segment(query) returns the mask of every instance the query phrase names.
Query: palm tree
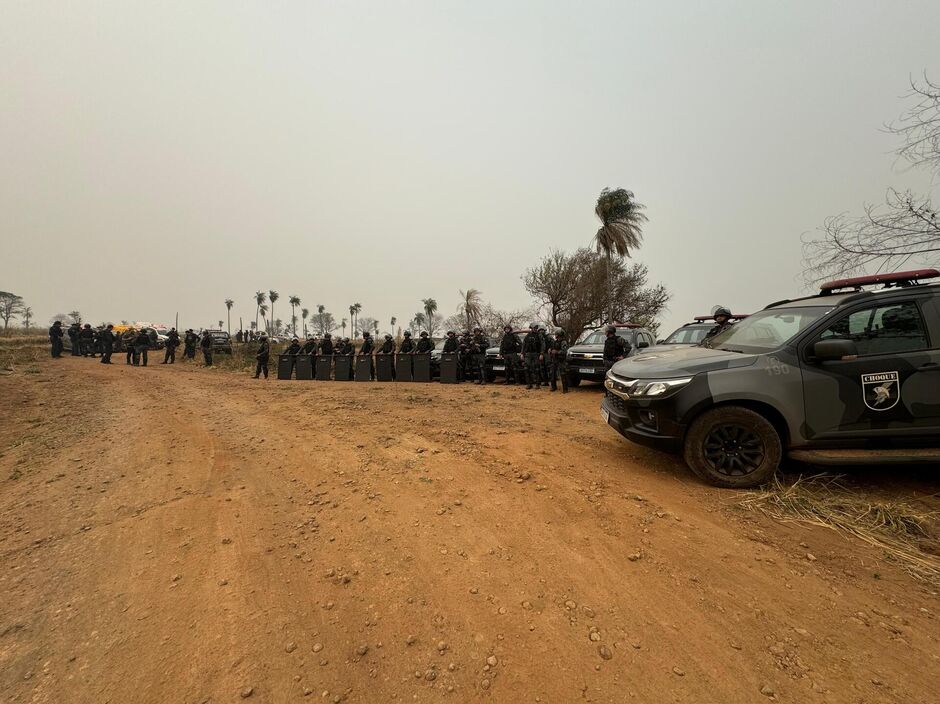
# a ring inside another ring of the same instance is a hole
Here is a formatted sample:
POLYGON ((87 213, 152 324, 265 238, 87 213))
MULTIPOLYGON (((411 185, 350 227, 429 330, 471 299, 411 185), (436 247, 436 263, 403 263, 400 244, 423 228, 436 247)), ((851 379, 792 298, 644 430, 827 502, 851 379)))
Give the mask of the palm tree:
POLYGON ((347 319, 343 318, 341 322, 341 326, 343 333, 344 338, 345 336, 345 331, 347 324, 347 319))
POLYGON ((317 308, 319 324, 319 330, 320 334, 324 334, 325 332, 323 329, 323 315, 325 311, 325 306, 321 304, 317 304, 317 308))
POLYGON ((355 338, 355 316, 356 314, 355 305, 349 305, 350 320, 351 336, 355 338))
POLYGON ((255 330, 258 330, 258 319, 260 312, 260 307, 265 304, 266 298, 266 294, 260 290, 255 293, 256 307, 256 313, 255 330))
POLYGON ((615 253, 618 258, 629 257, 630 249, 639 249, 642 239, 642 224, 649 219, 641 212, 646 207, 636 201, 633 192, 620 188, 613 190, 604 187, 597 200, 595 212, 602 224, 595 235, 594 240, 598 252, 605 254, 607 260, 608 322, 613 322, 614 315, 613 306, 613 294, 611 282, 611 259, 615 253))
POLYGON ((374 326, 374 333, 377 337, 379 333, 379 325, 378 320, 375 320, 373 324, 374 326))
POLYGON ((279 298, 279 293, 274 290, 269 290, 268 294, 271 305, 272 322, 274 320, 275 312, 275 303, 279 298))
POLYGON ((392 316, 390 320, 391 329, 390 333, 394 336, 396 335, 395 328, 395 327, 397 320, 396 316, 392 316))
POLYGON ((301 315, 303 322, 303 332, 305 339, 307 336, 307 330, 306 321, 309 315, 309 310, 306 308, 301 308, 301 315))
POLYGON ((230 329, 231 327, 230 316, 230 312, 235 302, 231 299, 225 299, 225 303, 227 310, 228 334, 231 335, 230 329))
POLYGON ((28 306, 23 309, 24 326, 27 334, 29 333, 29 324, 32 317, 33 312, 31 307, 28 306))
POLYGON ((421 328, 425 323, 425 314, 422 312, 417 312, 414 316, 414 322, 418 332, 420 332, 421 328))
POLYGON ((259 306, 259 310, 261 317, 264 322, 264 330, 268 330, 268 327, 266 315, 268 311, 268 305, 265 303, 261 303, 259 306))
POLYGON ((437 302, 432 298, 421 299, 424 307, 426 322, 426 326, 428 330, 429 336, 433 337, 433 316, 438 307, 437 302))
POLYGON ((296 326, 296 322, 297 318, 295 312, 295 308, 301 305, 301 300, 297 295, 292 295, 288 297, 292 312, 291 317, 294 337, 297 335, 296 326))
POLYGON ((471 287, 466 292, 461 290, 459 292, 462 301, 458 308, 458 313, 464 317, 466 322, 465 329, 469 331, 474 323, 478 322, 481 316, 482 310, 482 295, 480 291, 471 287))
POLYGON ((352 332, 354 338, 356 334, 356 327, 358 323, 358 318, 361 311, 362 307, 361 303, 356 302, 352 307, 355 315, 355 319, 352 325, 352 332))

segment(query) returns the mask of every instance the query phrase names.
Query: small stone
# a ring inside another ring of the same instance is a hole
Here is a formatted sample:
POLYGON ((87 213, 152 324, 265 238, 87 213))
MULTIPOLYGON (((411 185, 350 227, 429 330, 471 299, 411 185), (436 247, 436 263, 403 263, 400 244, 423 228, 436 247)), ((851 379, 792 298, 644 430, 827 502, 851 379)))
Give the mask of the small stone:
POLYGON ((490 681, 487 679, 483 679, 480 684, 481 689, 486 690, 488 690, 490 686, 490 681))
POLYGON ((430 669, 425 672, 424 679, 429 682, 436 680, 437 674, 435 670, 430 669))
POLYGON ((595 612, 590 608, 586 606, 582 606, 581 610, 584 615, 589 618, 594 618, 595 616, 595 612))
POLYGON ((805 558, 809 561, 813 562, 817 560, 816 556, 811 553, 806 553, 805 558))
POLYGON ((171 579, 173 582, 177 582, 181 579, 181 575, 179 574, 174 574, 171 579))
POLYGON ((240 694, 241 698, 248 698, 252 696, 253 692, 253 687, 246 687, 241 690, 240 694))
POLYGON ((417 640, 416 636, 412 635, 409 635, 406 639, 406 645, 410 646, 414 644, 417 640))
POLYGON ((685 675, 685 671, 678 667, 673 667, 672 670, 674 674, 681 677, 685 675))
POLYGON ((642 556, 640 552, 638 552, 628 555, 628 559, 629 561, 634 562, 640 560, 642 556))
POLYGON ((570 610, 574 610, 577 606, 576 602, 572 600, 569 600, 565 601, 565 607, 570 610))
POLYGON ((289 642, 285 647, 285 652, 290 653, 294 652, 297 648, 297 644, 294 642, 289 642))
POLYGON ((769 684, 764 684, 760 689, 760 693, 765 696, 771 698, 775 697, 775 691, 773 687, 769 684))
POLYGON ((367 653, 369 649, 368 645, 362 644, 356 650, 357 655, 361 656, 365 656, 367 653))
POLYGON ((497 610, 500 615, 504 615, 508 612, 507 611, 506 607, 501 607, 497 610))
POLYGON ((438 642, 437 647, 438 651, 442 652, 448 649, 448 645, 444 640, 438 642))
POLYGON ((496 656, 494 655, 489 655, 491 656, 487 657, 486 662, 489 666, 494 667, 498 664, 498 660, 496 656))
POLYGON ((613 655, 611 650, 605 645, 600 645, 598 648, 598 653, 602 659, 607 660, 611 660, 613 655))
POLYGON ((312 649, 314 653, 320 652, 323 648, 323 644, 318 642, 313 645, 312 649))
POLYGON ((309 687, 305 687, 304 686, 303 691, 304 696, 310 696, 313 692, 313 690, 309 687))
POLYGON ((589 639, 593 642, 597 642, 601 640, 601 637, 599 633, 595 631, 594 631, 589 634, 589 639))

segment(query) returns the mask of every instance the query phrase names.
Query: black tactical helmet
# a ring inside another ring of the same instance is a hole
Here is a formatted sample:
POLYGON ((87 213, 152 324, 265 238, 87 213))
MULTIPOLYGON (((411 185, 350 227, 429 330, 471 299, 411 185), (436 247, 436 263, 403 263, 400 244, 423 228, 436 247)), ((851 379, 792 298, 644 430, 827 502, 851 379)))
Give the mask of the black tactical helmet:
POLYGON ((420 334, 421 337, 428 337, 428 332, 426 331, 422 331, 420 334))
POLYGON ((331 339, 331 335, 330 333, 326 333, 323 335, 323 339, 331 339))
POLYGON ((503 327, 504 331, 511 331, 513 326, 507 323, 503 327))
POLYGON ((370 333, 368 331, 364 331, 363 334, 363 338, 367 338, 370 337, 370 333))
POLYGON ((451 330, 446 333, 448 337, 449 336, 457 334, 454 332, 456 331, 451 330))
POLYGON ((606 329, 606 334, 616 334, 616 327, 613 325, 608 325, 606 329))
POLYGON ((729 319, 732 315, 731 311, 727 307, 719 306, 715 311, 713 317, 717 319, 720 316, 724 316, 729 319))
POLYGON ((482 328, 478 326, 477 326, 473 328, 473 332, 475 333, 478 332, 482 332, 482 328))
POLYGON ((299 339, 295 337, 292 340, 292 342, 297 343, 299 343, 299 339))
POLYGON ((531 322, 529 325, 529 329, 532 330, 536 330, 538 327, 538 323, 536 322, 531 322))
POLYGON ((387 334, 384 336, 385 340, 391 340, 393 339, 392 335, 388 334, 387 334))
POLYGON ((411 332, 409 331, 405 331, 403 334, 404 337, 411 337, 411 332))
POLYGON ((560 328, 557 328, 554 333, 555 337, 558 338, 562 338, 566 337, 566 334, 564 330, 560 328))

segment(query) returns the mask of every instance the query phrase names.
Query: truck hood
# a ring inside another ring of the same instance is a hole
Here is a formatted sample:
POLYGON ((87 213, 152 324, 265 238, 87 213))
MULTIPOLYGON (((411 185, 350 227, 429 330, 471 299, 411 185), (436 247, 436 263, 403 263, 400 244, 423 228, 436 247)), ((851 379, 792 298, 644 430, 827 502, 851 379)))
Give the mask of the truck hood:
POLYGON ((690 376, 709 371, 749 366, 755 363, 758 356, 753 354, 745 354, 695 346, 683 346, 679 348, 662 351, 655 347, 648 352, 616 363, 612 368, 612 372, 622 377, 648 379, 690 376))
POLYGON ((582 344, 568 347, 568 354, 574 353, 591 354, 603 354, 604 348, 603 344, 582 344))

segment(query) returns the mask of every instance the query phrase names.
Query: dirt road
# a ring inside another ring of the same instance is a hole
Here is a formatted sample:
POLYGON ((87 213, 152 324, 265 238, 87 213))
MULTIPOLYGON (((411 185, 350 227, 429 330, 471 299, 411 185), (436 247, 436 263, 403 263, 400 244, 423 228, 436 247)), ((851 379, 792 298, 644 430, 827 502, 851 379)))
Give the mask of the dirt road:
POLYGON ((940 702, 940 625, 936 593, 883 560, 875 550, 822 529, 775 522, 737 509, 737 495, 703 486, 673 459, 627 444, 599 421, 597 389, 578 389, 566 396, 506 387, 259 382, 231 373, 186 366, 136 368, 70 358, 45 362, 36 374, 0 376, 0 698, 5 702, 114 703, 470 701, 515 702, 940 702))

